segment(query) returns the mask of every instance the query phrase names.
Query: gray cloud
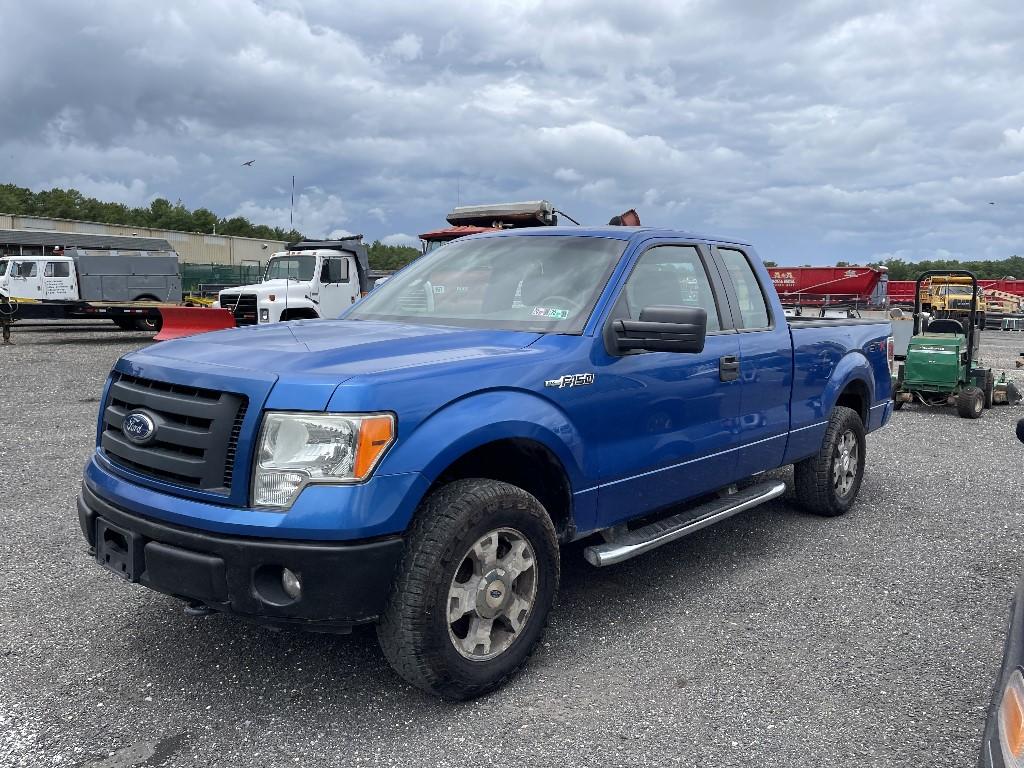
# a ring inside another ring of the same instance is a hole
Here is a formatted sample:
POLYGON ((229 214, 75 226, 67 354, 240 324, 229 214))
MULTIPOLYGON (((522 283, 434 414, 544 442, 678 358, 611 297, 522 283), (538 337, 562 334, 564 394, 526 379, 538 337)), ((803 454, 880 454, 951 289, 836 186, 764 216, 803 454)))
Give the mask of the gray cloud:
POLYGON ((186 2, 164 7, 109 0, 84 5, 42 1, 6 10, 4 64, 0 69, 0 176, 28 186, 74 185, 90 193, 137 204, 158 195, 275 224, 287 223, 290 175, 298 177, 296 224, 314 236, 345 229, 398 240, 439 225, 459 195, 463 202, 546 197, 582 221, 599 222, 632 205, 651 223, 752 239, 766 257, 787 264, 870 259, 881 255, 999 257, 1024 252, 1024 68, 1018 59, 1024 19, 1011 2, 862 2, 750 3, 482 2, 409 5, 363 1, 186 2))

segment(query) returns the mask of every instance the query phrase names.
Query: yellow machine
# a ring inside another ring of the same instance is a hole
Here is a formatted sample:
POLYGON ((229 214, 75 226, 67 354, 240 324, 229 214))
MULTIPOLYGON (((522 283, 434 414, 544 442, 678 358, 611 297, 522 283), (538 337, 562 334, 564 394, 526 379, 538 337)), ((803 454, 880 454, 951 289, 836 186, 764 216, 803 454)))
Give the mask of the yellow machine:
MULTIPOLYGON (((920 289, 920 302, 922 311, 927 312, 936 318, 948 318, 966 321, 970 317, 972 301, 971 278, 955 276, 933 276, 920 289)), ((977 289, 977 306, 976 321, 979 328, 984 329, 986 324, 987 303, 983 289, 977 289)))

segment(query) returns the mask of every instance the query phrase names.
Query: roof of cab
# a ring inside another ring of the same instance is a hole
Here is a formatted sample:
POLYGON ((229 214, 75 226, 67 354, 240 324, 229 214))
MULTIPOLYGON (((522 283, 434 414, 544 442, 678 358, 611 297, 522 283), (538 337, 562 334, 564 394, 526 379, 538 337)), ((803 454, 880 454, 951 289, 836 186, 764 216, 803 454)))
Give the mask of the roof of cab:
POLYGON ((645 226, 635 227, 605 225, 601 226, 545 226, 511 229, 468 236, 464 239, 517 236, 534 236, 553 235, 557 236, 602 237, 623 240, 631 240, 638 236, 675 238, 713 243, 723 243, 747 246, 751 244, 732 238, 717 237, 681 230, 645 226))

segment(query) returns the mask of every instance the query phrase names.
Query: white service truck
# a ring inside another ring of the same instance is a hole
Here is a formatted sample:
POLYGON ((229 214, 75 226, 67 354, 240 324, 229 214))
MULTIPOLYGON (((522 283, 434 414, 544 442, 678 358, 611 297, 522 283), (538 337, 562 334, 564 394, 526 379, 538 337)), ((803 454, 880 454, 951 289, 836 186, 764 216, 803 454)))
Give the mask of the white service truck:
POLYGON ((337 240, 305 241, 289 245, 286 251, 274 253, 268 262, 262 281, 257 284, 230 288, 219 292, 217 306, 232 311, 237 326, 273 323, 299 319, 334 318, 371 289, 367 249, 359 235, 337 240))
POLYGON ((19 307, 17 320, 32 317, 51 317, 61 319, 108 318, 124 329, 159 330, 159 304, 180 304, 182 297, 178 255, 173 251, 110 250, 70 247, 50 254, 0 257, 0 295, 19 307))

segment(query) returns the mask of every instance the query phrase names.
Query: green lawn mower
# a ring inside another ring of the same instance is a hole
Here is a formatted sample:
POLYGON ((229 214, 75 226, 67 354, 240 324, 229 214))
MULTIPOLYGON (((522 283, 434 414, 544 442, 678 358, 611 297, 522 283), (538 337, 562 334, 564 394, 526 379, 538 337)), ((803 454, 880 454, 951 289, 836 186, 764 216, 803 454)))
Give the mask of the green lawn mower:
POLYGON ((976 323, 978 287, 976 275, 966 270, 930 270, 921 274, 916 280, 913 336, 909 341, 905 361, 893 383, 894 407, 898 410, 911 401, 930 406, 956 405, 959 415, 965 418, 980 418, 984 410, 991 407, 996 398, 996 383, 992 369, 978 366, 975 359, 978 343, 976 323), (924 326, 921 308, 921 283, 932 276, 966 276, 972 280, 972 299, 965 329, 963 321, 949 318, 932 319, 924 326))

